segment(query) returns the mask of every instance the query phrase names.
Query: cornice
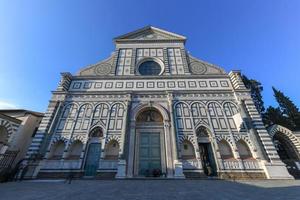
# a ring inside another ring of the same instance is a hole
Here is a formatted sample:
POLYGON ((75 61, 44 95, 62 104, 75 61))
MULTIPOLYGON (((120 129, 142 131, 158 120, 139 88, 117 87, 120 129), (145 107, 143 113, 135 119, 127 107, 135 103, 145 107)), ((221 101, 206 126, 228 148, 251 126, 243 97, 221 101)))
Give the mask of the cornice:
POLYGON ((110 76, 76 76, 72 76, 72 80, 130 80, 143 80, 158 79, 156 80, 163 79, 161 80, 168 79, 202 79, 221 78, 228 78, 230 77, 226 74, 218 74, 214 75, 214 74, 209 75, 206 74, 202 75, 169 75, 151 76, 131 75, 110 76))

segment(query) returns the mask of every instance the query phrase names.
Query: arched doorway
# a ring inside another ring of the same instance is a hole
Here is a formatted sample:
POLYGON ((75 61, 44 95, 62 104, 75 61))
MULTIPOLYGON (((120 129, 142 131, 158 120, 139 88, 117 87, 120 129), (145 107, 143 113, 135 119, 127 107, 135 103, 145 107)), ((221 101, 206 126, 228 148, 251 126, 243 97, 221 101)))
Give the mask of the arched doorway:
POLYGON ((202 126, 198 128, 196 134, 197 134, 197 138, 199 149, 200 156, 203 169, 205 174, 209 176, 215 176, 217 175, 216 164, 212 147, 211 142, 207 128, 206 128, 202 126))
POLYGON ((89 135, 88 148, 88 150, 86 156, 85 162, 84 175, 87 176, 95 176, 97 172, 98 166, 99 168, 99 163, 101 155, 101 140, 103 136, 103 132, 101 128, 100 127, 96 127, 92 129, 89 135))
POLYGON ((3 147, 7 145, 8 136, 8 132, 6 128, 7 127, 1 126, 0 127, 0 153, 5 153, 1 151, 5 151, 5 149, 2 150, 3 147))
POLYGON ((157 109, 153 108, 145 108, 139 112, 136 118, 136 134, 135 157, 135 163, 134 176, 159 176, 164 173, 166 173, 165 155, 164 138, 164 133, 163 118, 161 114, 157 109))
POLYGON ((300 178, 300 157, 299 153, 290 138, 286 135, 280 132, 278 132, 274 135, 273 140, 274 144, 279 156, 281 159, 286 165, 287 169, 291 175, 298 179, 300 178), (298 164, 299 166, 296 165, 298 164))

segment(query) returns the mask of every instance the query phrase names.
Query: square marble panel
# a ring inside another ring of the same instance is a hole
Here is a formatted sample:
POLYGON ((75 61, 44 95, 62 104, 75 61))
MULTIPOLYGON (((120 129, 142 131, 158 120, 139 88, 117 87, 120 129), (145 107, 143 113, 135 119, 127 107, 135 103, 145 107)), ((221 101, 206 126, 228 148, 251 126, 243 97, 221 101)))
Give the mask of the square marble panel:
POLYGON ((154 88, 154 82, 147 82, 147 88, 154 88))
POLYGON ((125 61, 125 65, 131 65, 131 58, 126 58, 125 61))
POLYGON ((102 86, 102 82, 96 82, 94 86, 94 88, 101 88, 102 86))
POLYGON ((86 89, 90 89, 92 85, 92 83, 90 82, 85 82, 83 88, 86 89))
POLYGON ((117 82, 116 84, 116 88, 122 88, 123 86, 123 82, 117 82))
POLYGON ((73 85, 73 89, 80 89, 81 87, 81 82, 75 82, 73 85))
POLYGON ((220 81, 221 86, 224 87, 229 87, 229 85, 227 81, 220 81))
POLYGON ((168 81, 167 83, 169 88, 175 88, 175 82, 173 81, 168 81))
POLYGON ((173 49, 168 49, 168 55, 170 56, 174 56, 174 52, 173 49))
POLYGON ((194 88, 196 88, 196 82, 194 81, 188 81, 188 83, 189 87, 194 88))
POLYGON ((132 55, 132 49, 127 49, 126 52, 126 57, 131 57, 132 55))
POLYGON ((218 87, 218 85, 217 81, 209 81, 210 86, 213 87, 218 87))
POLYGON ((148 57, 149 55, 149 49, 144 49, 144 56, 148 57))
POLYGON ((162 57, 163 55, 163 50, 161 49, 157 49, 157 55, 158 57, 162 57))
POLYGON ((136 84, 136 88, 143 88, 144 86, 144 82, 137 82, 136 84))
POLYGON ((202 87, 207 87, 207 85, 206 81, 199 81, 199 86, 202 87))
POLYGON ((156 49, 151 49, 150 51, 150 55, 151 57, 155 57, 156 55, 156 49))
POLYGON ((125 57, 126 53, 125 55, 126 50, 125 49, 121 49, 119 53, 120 58, 121 57, 125 57))
POLYGON ((106 82, 105 84, 105 88, 112 88, 113 84, 112 82, 106 82))
POLYGON ((181 88, 185 88, 186 86, 185 82, 183 81, 178 81, 178 87, 181 88))
POLYGON ((163 82, 157 82, 157 87, 160 88, 164 88, 165 87, 165 83, 163 82))
POLYGON ((143 56, 143 50, 142 49, 138 49, 137 52, 137 56, 143 56))
POLYGON ((126 82, 126 88, 133 88, 133 82, 126 82))
POLYGON ((180 49, 175 49, 175 56, 181 56, 181 54, 180 49))

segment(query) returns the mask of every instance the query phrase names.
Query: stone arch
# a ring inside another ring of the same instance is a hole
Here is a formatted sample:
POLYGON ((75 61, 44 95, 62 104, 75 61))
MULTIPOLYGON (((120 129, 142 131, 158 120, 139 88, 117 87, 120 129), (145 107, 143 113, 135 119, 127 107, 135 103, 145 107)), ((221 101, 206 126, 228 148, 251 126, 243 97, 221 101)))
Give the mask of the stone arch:
POLYGON ((126 105, 122 102, 115 102, 111 104, 110 109, 114 107, 115 105, 119 104, 123 106, 125 109, 126 105))
MULTIPOLYGON (((207 107, 204 102, 198 101, 194 101, 189 105, 191 106, 189 106, 192 111, 193 106, 197 104, 201 105, 201 107, 202 105, 205 110, 205 114, 207 114, 204 116, 208 116, 208 112, 207 107)), ((193 117, 193 112, 192 115, 193 117)))
POLYGON ((89 138, 93 137, 97 137, 102 138, 104 135, 104 131, 103 131, 104 129, 100 126, 95 126, 91 128, 90 127, 89 134, 89 138))
POLYGON ((86 141, 86 136, 84 135, 78 135, 74 136, 70 141, 70 145, 71 144, 76 141, 80 141, 84 144, 86 141))
POLYGON ((179 130, 183 131, 185 130, 192 131, 193 127, 193 122, 192 113, 191 113, 189 104, 185 102, 181 101, 179 101, 174 104, 173 108, 175 116, 176 128, 179 130))
POLYGON ((80 106, 77 102, 68 102, 63 106, 63 110, 61 118, 68 118, 70 114, 70 110, 67 115, 66 117, 65 114, 66 110, 71 108, 73 107, 77 110, 76 112, 74 118, 76 115, 76 113, 77 113, 80 106))
POLYGON ((140 104, 134 108, 131 116, 131 121, 135 121, 137 117, 140 113, 146 109, 153 108, 157 109, 160 113, 162 116, 164 121, 170 121, 169 119, 169 115, 167 111, 162 105, 155 103, 150 103, 146 104, 140 104))
POLYGON ((0 128, 0 151, 2 147, 2 146, 7 145, 8 141, 9 135, 8 131, 6 127, 1 125, 0 128))
POLYGON ((68 150, 67 154, 66 159, 70 159, 75 160, 80 159, 81 154, 84 146, 82 141, 80 140, 74 140, 70 145, 68 149, 68 150))
POLYGON ((105 143, 107 144, 108 143, 113 140, 117 141, 120 145, 121 141, 121 140, 119 136, 115 135, 112 135, 108 136, 105 143))
POLYGON ((225 102, 224 100, 221 104, 223 108, 225 104, 228 103, 232 104, 237 108, 239 108, 238 104, 234 102, 229 100, 225 100, 225 102))
POLYGON ((50 148, 50 151, 48 157, 50 159, 58 160, 63 158, 64 150, 65 150, 66 142, 62 140, 58 140, 54 142, 53 142, 50 148))
POLYGON ((53 138, 51 145, 52 145, 60 141, 65 142, 63 143, 67 144, 68 140, 66 137, 59 135, 61 136, 57 136, 53 138))
MULTIPOLYGON (((176 110, 177 106, 181 104, 185 106, 187 107, 185 108, 189 108, 188 109, 189 114, 188 117, 191 117, 190 109, 190 105, 186 102, 182 101, 179 101, 175 103, 174 102, 173 109, 176 113, 176 110)), ((177 115, 175 112, 176 116, 177 116, 177 115)))
POLYGON ((105 102, 103 102, 95 104, 94 108, 98 107, 99 106, 104 105, 108 107, 110 110, 110 105, 109 104, 105 102))
POLYGON ((144 108, 146 109, 142 109, 139 113, 136 118, 136 122, 143 123, 148 122, 152 122, 163 123, 163 117, 160 112, 156 109, 150 108, 144 108))
POLYGON ((209 124, 203 121, 198 122, 200 123, 195 124, 195 130, 199 129, 197 128, 200 127, 208 127, 209 125, 209 124))
POLYGON ((222 103, 222 107, 224 111, 224 114, 228 117, 232 116, 239 112, 239 106, 234 103, 235 102, 229 101, 225 101, 222 103))
POLYGON ((198 143, 205 142, 209 143, 213 141, 212 138, 212 133, 209 127, 205 124, 199 124, 195 129, 196 130, 195 132, 197 139, 197 141, 198 143))
POLYGON ((13 133, 17 131, 19 125, 10 123, 9 121, 2 119, 0 119, 0 128, 1 126, 5 128, 7 132, 7 135, 5 143, 8 143, 9 138, 13 133))
POLYGON ((233 151, 232 147, 227 140, 223 139, 221 139, 218 143, 220 155, 222 159, 233 159, 234 157, 233 151))
POLYGON ((242 139, 239 139, 236 143, 237 149, 239 153, 240 158, 243 159, 248 159, 253 158, 253 155, 250 149, 248 144, 247 143, 247 142, 242 139))
POLYGON ((255 147, 252 143, 248 136, 242 135, 234 135, 234 138, 235 142, 240 141, 238 140, 243 140, 245 143, 246 141, 246 143, 250 149, 250 150, 255 151, 256 151, 256 148, 255 147))
POLYGON ((109 119, 110 111, 111 107, 110 106, 108 103, 102 102, 103 103, 99 103, 94 106, 94 110, 93 110, 91 126, 92 127, 99 125, 100 126, 105 127, 108 122, 107 121, 108 117, 109 119))
POLYGON ((106 143, 105 148, 105 159, 110 160, 118 160, 120 148, 120 144, 116 139, 112 139, 106 143))
POLYGON ((277 124, 272 126, 268 129, 270 135, 274 142, 275 137, 276 138, 281 139, 287 144, 285 146, 289 148, 286 150, 292 151, 290 152, 295 159, 300 160, 300 139, 299 139, 294 135, 292 131, 287 128, 277 124))
POLYGON ((174 109, 178 104, 184 104, 190 108, 190 106, 187 102, 183 101, 178 101, 174 103, 173 105, 174 109))
POLYGON ((76 116, 76 119, 74 125, 74 131, 79 130, 87 130, 90 124, 90 122, 92 118, 94 108, 92 104, 90 103, 82 103, 78 109, 78 112, 76 116))
POLYGON ((206 109, 207 107, 208 114, 211 118, 212 114, 211 116, 211 107, 214 111, 215 112, 216 110, 215 116, 218 117, 223 117, 224 115, 224 113, 222 105, 217 101, 210 101, 206 103, 208 104, 207 105, 206 109), (220 109, 221 115, 219 115, 217 109, 220 109))
POLYGON ((218 135, 216 138, 218 143, 219 143, 223 140, 225 140, 230 146, 233 151, 234 147, 234 144, 230 137, 231 136, 225 135, 218 135))
POLYGON ((211 137, 212 136, 212 132, 209 126, 205 124, 200 124, 195 127, 196 133, 196 134, 202 130, 206 132, 207 133, 207 137, 211 137))
POLYGON ((194 101, 190 106, 191 115, 193 119, 194 125, 196 127, 198 127, 202 125, 209 126, 209 119, 208 121, 209 114, 206 106, 203 102, 199 101, 194 101))
POLYGON ((185 141, 187 141, 191 142, 191 145, 192 143, 195 149, 196 143, 196 142, 193 136, 191 135, 181 135, 179 138, 179 144, 181 144, 185 141))
POLYGON ((187 139, 183 139, 185 140, 181 141, 181 146, 180 144, 181 148, 180 147, 181 151, 181 158, 185 160, 194 159, 196 159, 195 147, 193 143, 189 140, 187 139))
POLYGON ((79 104, 75 102, 66 102, 63 107, 60 116, 59 120, 56 126, 57 131, 61 131, 60 132, 64 130, 71 130, 73 126, 78 113, 79 104))

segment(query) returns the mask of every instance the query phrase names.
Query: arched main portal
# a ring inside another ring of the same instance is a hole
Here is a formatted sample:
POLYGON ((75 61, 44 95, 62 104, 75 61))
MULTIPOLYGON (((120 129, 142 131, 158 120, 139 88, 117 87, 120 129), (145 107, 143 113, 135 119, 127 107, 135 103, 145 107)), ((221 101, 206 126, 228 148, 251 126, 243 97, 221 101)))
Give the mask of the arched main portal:
POLYGON ((135 153, 135 157, 134 176, 159 176, 164 173, 166 173, 165 155, 164 134, 164 130, 163 117, 159 111, 155 108, 151 107, 148 107, 143 109, 137 114, 136 119, 136 136, 135 153))
POLYGON ((197 130, 196 132, 198 145, 199 145, 199 149, 201 161, 203 168, 205 174, 209 176, 215 176, 217 172, 216 168, 216 164, 215 160, 212 146, 210 136, 209 138, 209 133, 206 127, 202 126, 200 126, 197 130))
POLYGON ((101 155, 101 141, 103 137, 103 132, 101 128, 100 127, 96 127, 91 130, 91 132, 90 130, 88 143, 87 150, 88 148, 85 160, 84 176, 95 176, 97 172, 98 166, 99 168, 99 163, 101 155))

